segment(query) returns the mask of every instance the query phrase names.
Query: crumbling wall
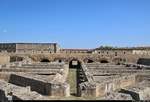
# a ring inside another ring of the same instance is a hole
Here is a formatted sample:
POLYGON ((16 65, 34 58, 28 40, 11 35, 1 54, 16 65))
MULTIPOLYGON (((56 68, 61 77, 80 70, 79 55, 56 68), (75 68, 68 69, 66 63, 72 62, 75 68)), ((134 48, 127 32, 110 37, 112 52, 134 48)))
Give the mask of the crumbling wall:
POLYGON ((108 93, 122 88, 136 84, 136 79, 135 81, 136 76, 135 74, 133 75, 124 76, 114 79, 106 80, 106 82, 100 83, 94 83, 86 82, 86 84, 84 83, 80 84, 80 88, 81 96, 91 96, 95 97, 99 96, 103 96, 108 93))
POLYGON ((99 86, 98 89, 99 90, 97 94, 99 94, 96 96, 101 96, 105 94, 119 89, 129 86, 133 85, 137 82, 135 82, 135 76, 137 75, 130 75, 126 76, 123 76, 115 79, 111 79, 107 81, 102 84, 97 85, 99 86))
POLYGON ((25 77, 20 75, 12 74, 10 77, 9 82, 15 84, 19 86, 24 86, 22 87, 30 86, 32 91, 35 91, 39 93, 44 95, 55 96, 69 96, 70 91, 69 87, 70 88, 69 84, 65 83, 50 82, 40 79, 42 80, 38 80, 37 78, 37 80, 33 78, 29 78, 28 76, 25 77))
POLYGON ((86 97, 90 96, 88 97, 95 96, 93 97, 97 96, 97 87, 95 83, 84 82, 79 85, 80 86, 79 89, 80 90, 79 93, 80 91, 80 96, 82 97, 86 97))
POLYGON ((46 94, 45 91, 46 90, 45 87, 45 83, 41 81, 28 78, 14 74, 11 74, 10 76, 9 83, 16 84, 16 85, 26 87, 27 86, 31 86, 31 90, 34 91, 36 91, 42 94, 46 94))
POLYGON ((70 88, 69 84, 65 83, 61 84, 51 84, 50 96, 58 96, 62 97, 63 96, 67 97, 70 96, 70 88))
POLYGON ((9 97, 12 96, 12 100, 39 100, 39 98, 43 98, 41 99, 45 98, 43 99, 49 99, 47 98, 44 96, 44 97, 38 93, 34 91, 32 91, 31 92, 30 87, 21 87, 7 82, 2 80, 0 80, 0 101, 3 102, 8 102, 8 95, 9 97))
POLYGON ((146 87, 145 89, 140 91, 139 94, 140 100, 150 100, 150 87, 146 87))

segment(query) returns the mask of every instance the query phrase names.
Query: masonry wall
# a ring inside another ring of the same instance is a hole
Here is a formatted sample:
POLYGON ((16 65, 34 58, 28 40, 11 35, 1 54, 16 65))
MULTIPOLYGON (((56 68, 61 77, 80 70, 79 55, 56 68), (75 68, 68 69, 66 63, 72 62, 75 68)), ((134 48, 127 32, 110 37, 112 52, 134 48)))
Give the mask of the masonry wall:
POLYGON ((90 82, 87 88, 86 86, 84 90, 83 90, 81 85, 80 88, 81 96, 92 96, 94 97, 103 96, 107 93, 117 90, 121 89, 122 88, 136 84, 136 75, 128 75, 130 76, 125 76, 118 78, 108 81, 101 83, 95 83, 95 86, 93 86, 90 82))
POLYGON ((11 75, 10 76, 9 83, 16 84, 16 85, 26 87, 27 86, 31 86, 31 90, 33 91, 37 91, 37 92, 45 95, 46 94, 45 91, 46 90, 45 87, 45 83, 42 82, 37 80, 27 78, 13 74, 11 75))
POLYGON ((35 91, 39 93, 44 95, 55 96, 68 96, 70 95, 70 91, 69 87, 70 88, 69 84, 65 83, 61 83, 55 84, 56 83, 43 82, 39 80, 29 79, 31 78, 25 78, 25 77, 13 74, 10 76, 9 82, 16 85, 26 87, 26 86, 30 86, 32 91, 35 91))
POLYGON ((53 53, 60 52, 57 50, 60 50, 56 43, 17 43, 16 46, 16 52, 19 53, 53 53))
POLYGON ((4 55, 0 55, 0 64, 8 64, 10 61, 10 56, 4 55))
POLYGON ((130 76, 125 76, 118 78, 114 79, 111 81, 106 82, 103 84, 98 85, 98 90, 99 90, 97 94, 97 96, 101 96, 112 91, 118 90, 122 88, 136 84, 135 76, 136 77, 135 75, 128 75, 130 76))

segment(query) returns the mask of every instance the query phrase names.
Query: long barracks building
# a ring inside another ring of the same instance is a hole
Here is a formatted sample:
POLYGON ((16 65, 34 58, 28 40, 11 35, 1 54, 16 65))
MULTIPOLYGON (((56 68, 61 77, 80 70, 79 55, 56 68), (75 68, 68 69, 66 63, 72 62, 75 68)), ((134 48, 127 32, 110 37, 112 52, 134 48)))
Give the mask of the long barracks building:
POLYGON ((139 47, 123 48, 113 48, 101 47, 93 49, 66 49, 60 48, 60 46, 56 43, 0 43, 0 52, 3 53, 3 52, 10 53, 23 53, 36 54, 41 53, 39 54, 50 53, 48 54, 53 53, 63 53, 61 54, 65 53, 69 54, 71 53, 76 54, 78 53, 87 54, 85 53, 90 54, 96 54, 104 56, 108 56, 111 55, 115 56, 122 55, 124 56, 133 54, 136 55, 136 54, 139 55, 150 55, 150 47, 139 47))
POLYGON ((0 43, 0 52, 16 53, 55 53, 59 52, 60 48, 58 44, 56 43, 0 43))

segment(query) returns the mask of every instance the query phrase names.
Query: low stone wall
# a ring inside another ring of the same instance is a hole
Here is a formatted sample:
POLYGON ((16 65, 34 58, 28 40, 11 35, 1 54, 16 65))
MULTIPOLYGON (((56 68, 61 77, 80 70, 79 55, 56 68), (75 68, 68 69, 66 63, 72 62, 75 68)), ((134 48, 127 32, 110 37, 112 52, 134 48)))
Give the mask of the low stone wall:
POLYGON ((93 77, 91 73, 90 73, 88 68, 87 68, 83 63, 81 67, 84 74, 85 80, 86 78, 88 82, 93 82, 93 77))
POLYGON ((16 63, 11 63, 3 65, 0 65, 0 71, 3 72, 18 72, 16 73, 21 72, 27 73, 40 74, 50 74, 48 75, 52 74, 61 73, 64 75, 64 79, 66 79, 66 77, 68 74, 68 65, 64 64, 55 64, 57 63, 53 64, 55 63, 47 64, 42 64, 40 65, 39 63, 23 64, 23 62, 14 62, 16 63))
POLYGON ((2 80, 0 80, 0 101, 3 102, 8 102, 8 93, 12 92, 12 99, 15 100, 36 100, 36 99, 41 98, 44 99, 42 98, 47 99, 49 98, 44 97, 38 93, 34 91, 32 91, 31 92, 30 87, 21 87, 7 82, 2 80))
POLYGON ((146 87, 144 90, 139 92, 139 96, 140 100, 150 100, 150 87, 146 87))
POLYGON ((78 94, 82 97, 92 97, 90 96, 95 97, 97 96, 97 88, 96 83, 95 83, 83 82, 85 83, 81 83, 79 86, 79 93, 78 94))
POLYGON ((138 84, 133 85, 135 86, 131 86, 121 89, 120 92, 123 93, 130 94, 128 95, 132 96, 133 99, 137 101, 142 100, 150 100, 150 85, 149 81, 143 80, 143 81, 138 83, 138 84))
POLYGON ((16 85, 26 87, 27 86, 31 86, 31 90, 34 91, 36 91, 42 94, 46 94, 45 91, 45 83, 41 81, 32 79, 17 75, 13 74, 10 75, 9 83, 16 84, 16 85))
POLYGON ((13 74, 10 77, 9 82, 15 84, 19 86, 24 86, 22 87, 30 86, 32 91, 35 91, 39 93, 44 95, 55 96, 69 96, 70 92, 69 89, 69 85, 66 83, 62 83, 52 82, 48 81, 48 79, 46 80, 41 78, 35 77, 37 78, 33 78, 36 76, 37 75, 33 75, 34 77, 32 78, 31 76, 30 78, 27 73, 26 75, 13 74))
POLYGON ((66 97, 70 96, 70 88, 69 84, 65 83, 61 84, 51 84, 50 96, 57 96, 61 97, 65 96, 66 97))
POLYGON ((100 83, 88 83, 90 82, 82 83, 80 85, 80 90, 81 96, 92 96, 94 97, 103 96, 108 93, 113 91, 118 90, 122 88, 136 84, 136 74, 132 75, 124 76, 114 79, 106 80, 106 82, 100 83))

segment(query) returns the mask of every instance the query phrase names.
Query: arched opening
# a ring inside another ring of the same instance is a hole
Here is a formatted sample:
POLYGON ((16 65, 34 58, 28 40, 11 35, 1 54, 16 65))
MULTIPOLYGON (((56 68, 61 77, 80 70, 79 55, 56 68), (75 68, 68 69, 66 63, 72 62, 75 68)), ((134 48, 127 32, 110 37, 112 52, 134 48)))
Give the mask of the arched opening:
POLYGON ((39 62, 51 62, 47 59, 43 59, 39 62))
POLYGON ((58 60, 59 63, 63 62, 61 61, 63 60, 58 60))
POLYGON ((110 63, 106 60, 101 60, 100 63, 110 63))
POLYGON ((69 64, 69 68, 78 68, 76 69, 80 68, 81 64, 79 60, 75 59, 74 59, 70 61, 69 64))

